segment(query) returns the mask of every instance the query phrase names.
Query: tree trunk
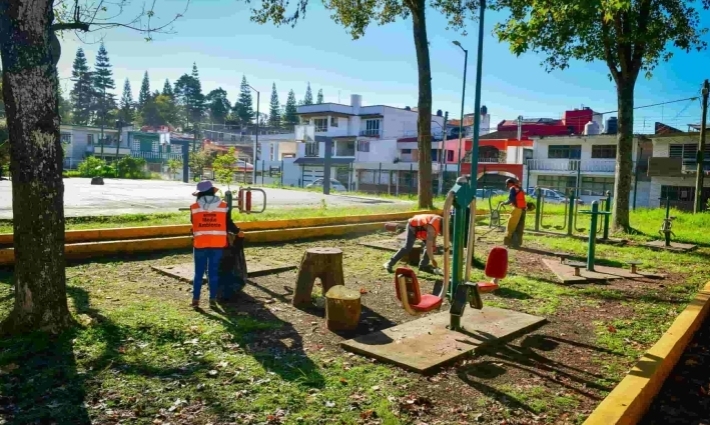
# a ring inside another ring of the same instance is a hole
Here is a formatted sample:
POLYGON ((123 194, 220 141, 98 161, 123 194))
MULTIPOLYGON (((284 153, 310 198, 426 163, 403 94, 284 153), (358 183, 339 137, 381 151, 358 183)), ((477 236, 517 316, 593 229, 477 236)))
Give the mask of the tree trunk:
POLYGON ((426 4, 424 0, 411 0, 410 5, 412 14, 413 32, 418 64, 418 87, 419 91, 418 102, 418 149, 419 153, 418 164, 419 168, 418 175, 418 205, 420 209, 429 209, 433 208, 431 142, 432 101, 431 72, 429 50, 425 16, 426 4))
POLYGON ((633 133, 634 95, 635 79, 625 79, 621 77, 617 83, 618 119, 617 151, 614 188, 613 221, 614 229, 627 231, 630 227, 629 212, 629 206, 633 164, 632 154, 634 137, 633 133))
POLYGON ((58 78, 50 47, 53 2, 48 0, 0 0, 0 50, 3 66, 3 93, 5 101, 11 152, 15 270, 14 275, 15 301, 13 310, 2 325, 3 332, 22 332, 36 330, 58 332, 72 324, 72 318, 67 306, 64 252, 64 222, 62 168, 63 152, 60 141, 58 102, 58 78))
POLYGON ((342 250, 335 248, 312 248, 305 251, 300 265, 292 301, 292 305, 296 307, 306 307, 311 305, 312 292, 315 279, 320 279, 322 286, 322 292, 323 296, 333 287, 339 285, 344 285, 344 279, 342 261, 342 250))
POLYGON ((337 285, 332 287, 325 295, 326 301, 326 325, 329 330, 334 331, 340 331, 355 330, 358 326, 361 314, 361 295, 359 290, 351 289, 341 285, 337 285))

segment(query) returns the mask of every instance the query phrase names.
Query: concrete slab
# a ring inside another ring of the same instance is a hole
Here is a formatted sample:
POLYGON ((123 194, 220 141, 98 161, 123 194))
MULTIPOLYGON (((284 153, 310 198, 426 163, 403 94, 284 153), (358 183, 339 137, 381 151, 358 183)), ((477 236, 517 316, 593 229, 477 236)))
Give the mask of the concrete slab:
POLYGON ((697 245, 674 242, 673 241, 669 247, 665 246, 665 241, 658 240, 650 242, 644 243, 641 245, 647 247, 654 249, 671 251, 678 252, 688 252, 697 249, 697 245))
MULTIPOLYGON (((532 235, 548 236, 563 237, 571 237, 580 240, 588 241, 589 236, 575 235, 568 236, 566 233, 562 233, 563 231, 556 232, 552 231, 537 231, 525 229, 525 233, 532 235)), ((628 241, 623 239, 610 238, 606 239, 601 238, 597 237, 596 241, 601 244, 618 245, 624 245, 628 243, 628 241)))
POLYGON ((480 346, 515 337, 545 323, 545 318, 493 307, 485 307, 481 310, 466 309, 461 322, 466 332, 457 332, 447 329, 451 316, 446 312, 431 315, 387 329, 342 342, 341 345, 345 350, 394 364, 419 373, 425 373, 476 350, 480 346))
MULTIPOLYGON (((294 264, 286 264, 262 258, 257 259, 252 257, 247 256, 246 258, 248 273, 248 277, 254 277, 278 273, 289 270, 296 269, 298 266, 294 264)), ((184 263, 180 264, 165 266, 152 266, 151 268, 158 272, 185 282, 192 283, 194 276, 194 267, 193 263, 184 263)))
POLYGON ((635 274, 631 272, 630 268, 625 269, 621 268, 605 266, 595 265, 595 270, 601 273, 618 276, 624 278, 630 279, 645 278, 663 278, 666 276, 664 275, 644 272, 639 270, 635 274))
POLYGON ((390 251, 396 252, 403 246, 403 242, 394 237, 389 239, 378 240, 372 241, 368 241, 360 242, 359 245, 367 246, 368 247, 390 251))
POLYGON ((623 277, 617 275, 604 273, 600 271, 599 266, 594 267, 598 271, 592 272, 582 269, 580 270, 581 276, 575 276, 573 267, 562 263, 558 260, 542 259, 543 263, 555 274, 560 282, 564 284, 585 283, 620 279, 623 277))

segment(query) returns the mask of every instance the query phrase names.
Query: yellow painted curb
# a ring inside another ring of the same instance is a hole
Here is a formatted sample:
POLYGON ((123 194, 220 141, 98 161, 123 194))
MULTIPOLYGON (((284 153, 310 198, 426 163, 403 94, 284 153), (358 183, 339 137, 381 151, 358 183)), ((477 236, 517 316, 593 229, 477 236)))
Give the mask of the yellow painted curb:
POLYGON ((641 420, 695 333, 710 311, 710 281, 695 297, 685 310, 679 314, 671 326, 659 340, 652 346, 627 375, 599 405, 584 423, 584 425, 635 425, 641 420))
MULTIPOLYGON (((72 260, 94 258, 109 255, 128 254, 176 249, 187 249, 192 247, 192 238, 188 236, 147 239, 96 242, 69 244, 65 245, 65 258, 72 260)), ((350 234, 365 233, 382 230, 385 222, 377 222, 373 223, 367 223, 287 229, 252 231, 245 233, 245 243, 257 243, 280 242, 331 236, 341 236, 350 234)), ((14 264, 14 248, 0 249, 0 265, 6 266, 14 264)))
MULTIPOLYGON (((417 213, 428 213, 441 214, 442 210, 427 210, 418 212, 412 211, 408 212, 334 217, 320 217, 285 220, 275 220, 244 222, 234 222, 244 231, 271 230, 325 226, 406 220, 417 213)), ((183 236, 189 236, 191 225, 183 225, 152 226, 140 227, 114 228, 82 230, 65 231, 65 244, 105 241, 118 241, 136 239, 161 238, 183 236)), ((0 234, 0 245, 8 246, 13 244, 13 234, 0 234)))

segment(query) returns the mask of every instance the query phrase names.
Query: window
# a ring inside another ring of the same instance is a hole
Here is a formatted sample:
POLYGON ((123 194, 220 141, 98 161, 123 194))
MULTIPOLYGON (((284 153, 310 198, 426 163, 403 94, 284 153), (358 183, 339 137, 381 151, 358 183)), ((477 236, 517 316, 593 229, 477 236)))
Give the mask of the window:
POLYGON ((218 132, 218 140, 223 141, 224 139, 224 133, 220 132, 219 134, 218 132))
MULTIPOLYGON (((698 144, 669 144, 669 158, 683 158, 683 165, 693 165, 697 164, 696 158, 697 154, 698 144)), ((705 158, 704 162, 706 163, 705 168, 707 169, 708 166, 707 163, 710 163, 710 145, 707 145, 705 149, 705 158)))
POLYGON ((61 143, 66 144, 70 144, 71 142, 71 134, 69 133, 61 133, 60 137, 61 143))
MULTIPOLYGON (((454 160, 454 151, 452 150, 447 150, 447 162, 453 162, 454 160)), ((470 163, 470 160, 469 161, 470 163)))
POLYGON ((614 181, 614 177, 582 177, 582 180, 580 189, 582 195, 601 196, 605 196, 607 191, 613 192, 614 181))
POLYGON ((378 119, 368 119, 370 120, 366 120, 366 129, 364 133, 365 136, 375 137, 380 135, 380 120, 378 119))
POLYGON ((237 141, 237 139, 236 135, 232 134, 231 137, 231 141, 237 141))
POLYGON ((581 159, 581 145, 549 145, 548 148, 548 158, 553 159, 581 159))
POLYGON ((431 160, 434 162, 438 162, 438 150, 436 149, 431 149, 431 160))
POLYGON ((553 189, 558 191, 564 194, 567 188, 575 188, 576 184, 576 177, 562 176, 538 176, 537 186, 544 188, 553 189))
POLYGON ((305 143, 305 156, 308 157, 318 157, 319 153, 319 148, 318 143, 314 142, 307 142, 309 143, 305 143))
POLYGON ((87 145, 92 145, 94 143, 94 139, 93 134, 87 134, 87 145))
POLYGON ((402 149, 401 152, 403 154, 411 154, 412 152, 412 150, 410 149, 402 149))
POLYGON ((594 145, 592 147, 591 158, 596 159, 616 159, 616 145, 594 145))
POLYGON ((313 119, 313 123, 315 127, 315 132, 326 132, 328 127, 328 119, 326 118, 316 118, 318 119, 313 119))
POLYGON ((333 127, 338 127, 338 118, 336 117, 331 117, 330 122, 330 126, 333 127))
POLYGON ((358 152, 370 152, 370 142, 368 141, 358 141, 358 146, 357 148, 358 152))
POLYGON ((664 184, 661 188, 661 199, 665 199, 668 198, 672 201, 694 201, 695 189, 692 187, 666 186, 664 184))
POLYGON ((340 157, 344 156, 349 157, 355 155, 355 140, 345 141, 340 140, 335 143, 335 155, 340 157))

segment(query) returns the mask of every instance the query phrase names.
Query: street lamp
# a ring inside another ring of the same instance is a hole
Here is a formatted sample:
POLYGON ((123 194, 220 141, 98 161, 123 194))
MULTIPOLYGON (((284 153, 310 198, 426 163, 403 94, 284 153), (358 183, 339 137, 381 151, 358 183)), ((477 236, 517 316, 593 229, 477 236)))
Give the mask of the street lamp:
POLYGON ((256 133, 254 142, 253 147, 253 161, 252 180, 252 184, 256 184, 256 177, 257 155, 258 144, 259 130, 259 116, 260 92, 249 85, 248 87, 252 90, 257 93, 256 118, 256 133))
MULTIPOLYGON (((484 16, 486 5, 486 0, 480 0, 479 25, 479 29, 477 51, 477 68, 475 92, 474 117, 474 126, 472 138, 471 173, 472 177, 477 176, 479 139, 480 131, 480 120, 481 116, 480 112, 481 104, 482 63, 483 55, 484 23, 484 16)), ((472 186, 472 190, 475 192, 477 188, 477 178, 471 178, 472 186)), ((471 209, 475 219, 475 198, 474 205, 471 209)))
POLYGON ((463 51, 465 55, 464 64, 463 81, 461 103, 461 111, 459 131, 459 149, 458 155, 459 169, 459 173, 461 172, 462 156, 462 144, 463 129, 464 113, 465 99, 466 83, 467 65, 468 51, 462 47, 461 43, 457 41, 453 41, 452 43, 457 46, 463 51))

